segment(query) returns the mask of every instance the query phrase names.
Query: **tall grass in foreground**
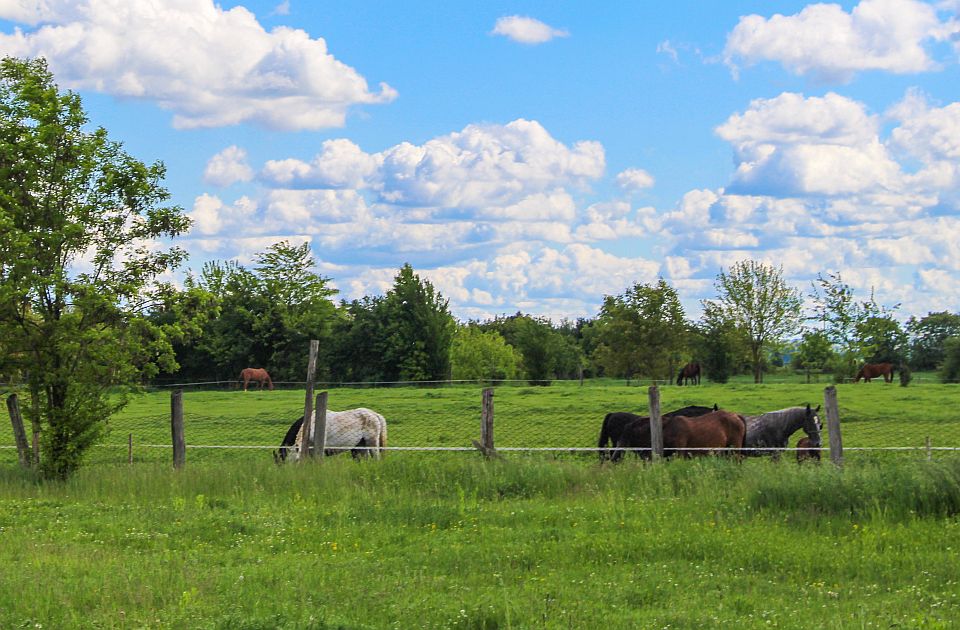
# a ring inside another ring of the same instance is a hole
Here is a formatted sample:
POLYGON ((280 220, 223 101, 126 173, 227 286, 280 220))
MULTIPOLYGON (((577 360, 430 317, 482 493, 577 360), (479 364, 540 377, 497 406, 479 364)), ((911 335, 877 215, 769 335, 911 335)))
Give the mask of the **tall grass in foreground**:
POLYGON ((600 467, 582 460, 535 456, 486 461, 474 456, 394 453, 380 462, 335 458, 319 463, 280 467, 254 461, 190 466, 176 474, 165 465, 99 466, 83 470, 66 483, 39 482, 14 469, 0 468, 0 627, 326 628, 665 627, 949 627, 960 620, 956 564, 960 538, 960 460, 885 459, 846 467, 798 466, 793 462, 702 460, 600 467))

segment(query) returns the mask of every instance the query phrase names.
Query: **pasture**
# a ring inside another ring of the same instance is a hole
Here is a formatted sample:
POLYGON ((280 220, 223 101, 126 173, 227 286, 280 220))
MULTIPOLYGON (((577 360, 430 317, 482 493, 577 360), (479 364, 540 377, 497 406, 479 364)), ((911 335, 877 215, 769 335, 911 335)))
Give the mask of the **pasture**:
MULTIPOLYGON (((845 468, 755 458, 741 463, 711 458, 646 465, 630 458, 619 466, 598 465, 594 454, 506 452, 502 459, 484 460, 477 452, 390 452, 382 461, 331 459, 275 467, 267 449, 188 449, 186 468, 172 471, 169 448, 145 448, 148 439, 169 445, 169 392, 138 395, 111 424, 112 431, 89 465, 67 482, 39 482, 7 460, 0 469, 0 627, 183 628, 554 628, 609 627, 947 628, 960 622, 960 585, 956 570, 960 536, 960 455, 950 452, 850 452, 845 468), (135 465, 126 462, 126 435, 135 434, 135 465)), ((547 387, 501 387, 495 392, 497 446, 593 446, 605 410, 646 411, 646 387, 563 383, 547 387)), ((838 386, 844 445, 922 446, 926 435, 960 446, 960 387, 933 385, 903 388, 876 383, 838 386)), ((388 416, 390 445, 466 445, 479 434, 480 387, 330 389, 330 408, 369 406, 388 416)), ((275 445, 301 411, 304 392, 278 390, 271 392, 208 391, 184 393, 187 444, 275 445)), ((662 388, 663 408, 715 403, 745 413, 822 400, 823 384, 736 385, 662 388)))
MULTIPOLYGON (((560 382, 544 388, 516 385, 495 388, 495 440, 498 448, 595 448, 603 416, 609 411, 648 412, 647 385, 627 387, 621 382, 587 382, 582 388, 577 382, 560 382)), ((960 447, 960 386, 929 383, 905 388, 879 382, 837 385, 844 448, 924 448, 927 436, 934 447, 960 447)), ((244 391, 233 390, 201 391, 186 389, 183 396, 188 463, 217 459, 271 459, 270 450, 278 445, 292 422, 302 415, 304 390, 244 391)), ((431 387, 329 388, 329 409, 340 410, 363 406, 381 412, 388 420, 388 447, 471 448, 471 441, 480 437, 481 388, 478 384, 431 387)), ((135 462, 170 461, 170 391, 157 391, 133 396, 128 406, 110 421, 110 434, 91 454, 91 462, 115 463, 126 462, 128 435, 133 437, 135 462)), ((737 383, 723 385, 661 386, 661 409, 665 411, 689 405, 719 406, 748 416, 803 403, 822 404, 824 384, 781 383, 765 384, 737 383)), ((15 453, 10 448, 0 452, 5 461, 15 461, 15 453)), ((6 431, 5 444, 13 445, 12 433, 6 431)))

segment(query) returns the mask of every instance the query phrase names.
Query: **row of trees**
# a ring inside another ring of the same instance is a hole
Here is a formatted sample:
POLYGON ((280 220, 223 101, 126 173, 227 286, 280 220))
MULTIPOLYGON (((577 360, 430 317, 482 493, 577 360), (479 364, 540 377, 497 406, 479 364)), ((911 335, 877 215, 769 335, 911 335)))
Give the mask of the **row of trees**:
POLYGON ((481 322, 456 323, 443 296, 405 264, 387 294, 338 303, 330 279, 318 275, 308 246, 280 242, 259 253, 250 269, 231 261, 210 262, 180 288, 158 281, 186 260, 181 248, 159 246, 187 232, 190 224, 181 207, 169 205, 162 164, 147 165, 127 154, 102 128, 91 129, 77 94, 60 92, 43 60, 0 60, 0 376, 25 395, 23 411, 41 440, 43 473, 65 478, 78 466, 85 451, 101 437, 107 419, 124 403, 113 387, 154 380, 164 373, 189 380, 232 379, 246 366, 267 367, 279 381, 302 379, 309 339, 321 339, 320 378, 338 381, 378 381, 523 378, 540 384, 582 373, 622 377, 671 378, 682 363, 692 358, 704 363, 709 378, 719 381, 749 369, 757 382, 783 352, 785 340, 801 335, 795 357, 798 364, 848 371, 861 360, 911 360, 918 369, 943 364, 960 372, 960 316, 940 312, 900 326, 893 312, 870 299, 859 303, 839 275, 819 276, 814 286, 815 319, 803 329, 799 293, 785 284, 779 269, 751 261, 738 263, 716 277, 717 298, 704 301, 701 319, 689 322, 676 292, 666 281, 631 286, 622 295, 606 296, 596 318, 559 323, 520 313, 481 322))

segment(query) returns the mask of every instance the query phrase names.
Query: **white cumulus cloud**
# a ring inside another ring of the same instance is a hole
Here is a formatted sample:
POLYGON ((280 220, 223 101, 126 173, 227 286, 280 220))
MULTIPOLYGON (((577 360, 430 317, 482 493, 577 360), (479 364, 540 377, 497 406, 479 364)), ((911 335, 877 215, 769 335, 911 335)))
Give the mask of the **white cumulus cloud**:
POLYGON ((728 36, 724 53, 727 64, 736 70, 738 63, 750 65, 763 61, 776 61, 797 75, 809 75, 821 80, 847 82, 859 71, 878 70, 901 74, 929 71, 939 67, 928 51, 929 43, 947 40, 959 30, 954 21, 941 22, 933 5, 917 0, 863 0, 848 13, 838 4, 810 4, 794 16, 777 14, 769 18, 754 14, 743 17, 728 36))
POLYGON ((0 17, 28 26, 0 35, 0 54, 22 57, 46 57, 59 82, 67 88, 93 90, 119 97, 149 100, 174 113, 173 123, 176 128, 212 127, 248 123, 284 130, 317 129, 343 126, 348 109, 353 105, 389 102, 397 96, 395 90, 382 82, 379 92, 372 92, 359 72, 331 55, 323 38, 313 38, 303 30, 279 26, 267 32, 250 11, 241 6, 225 10, 211 0, 171 0, 163 3, 123 0, 21 0, 0 4, 0 17))
POLYGON ((203 176, 205 183, 220 187, 225 187, 238 182, 246 182, 252 180, 254 174, 252 169, 247 162, 247 154, 245 150, 235 145, 231 145, 215 155, 208 161, 203 176))

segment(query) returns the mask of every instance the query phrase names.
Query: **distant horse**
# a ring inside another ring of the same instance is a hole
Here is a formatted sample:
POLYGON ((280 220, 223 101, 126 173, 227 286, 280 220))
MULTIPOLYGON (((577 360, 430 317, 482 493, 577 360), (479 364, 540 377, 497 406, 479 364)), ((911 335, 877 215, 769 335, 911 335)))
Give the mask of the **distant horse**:
MULTIPOLYGON (((380 458, 382 449, 386 447, 387 435, 387 422, 382 415, 366 408, 358 408, 339 412, 328 410, 326 414, 326 440, 324 454, 333 455, 345 450, 350 450, 355 459, 365 455, 371 455, 375 458, 380 458)), ((274 459, 278 464, 289 458, 296 462, 299 458, 301 442, 303 438, 303 428, 304 418, 301 417, 291 425, 282 442, 279 451, 274 451, 274 459)), ((310 438, 312 442, 315 436, 311 433, 310 438)))
POLYGON ((821 459, 820 446, 819 444, 814 444, 814 440, 808 437, 803 437, 798 440, 796 444, 796 452, 797 462, 800 463, 808 459, 819 461, 821 459))
MULTIPOLYGON (((743 447, 746 430, 745 419, 741 415, 721 409, 697 417, 675 416, 663 416, 662 421, 662 435, 665 456, 679 455, 686 457, 708 454, 714 449, 723 449, 727 453, 738 457, 743 447)), ((627 427, 617 444, 617 449, 634 448, 651 449, 650 422, 634 422, 627 427)), ((642 457, 648 460, 651 456, 651 450, 639 452, 642 457)))
MULTIPOLYGON (((615 446, 627 426, 634 422, 644 422, 649 424, 649 417, 641 416, 627 412, 611 412, 604 417, 598 441, 599 455, 601 464, 605 459, 612 459, 613 451, 607 450, 606 445, 615 446)), ((689 417, 695 417, 718 409, 716 403, 713 408, 700 406, 689 406, 661 415, 667 417, 678 415, 683 415, 689 417)))
POLYGON ((858 372, 856 376, 855 383, 863 379, 867 382, 870 382, 872 378, 883 376, 885 382, 891 383, 893 379, 893 374, 894 368, 892 363, 879 363, 875 364, 865 364, 858 372))
POLYGON ((679 372, 676 383, 679 386, 689 384, 692 380, 693 384, 700 385, 701 367, 698 362, 690 362, 683 366, 679 372))
POLYGON ((821 443, 821 432, 822 426, 818 414, 820 406, 812 410, 809 404, 804 407, 797 406, 748 417, 744 454, 753 456, 772 455, 774 459, 779 459, 780 452, 776 450, 758 450, 761 449, 787 449, 791 435, 802 428, 815 447, 819 447, 821 443))
POLYGON ((264 383, 266 383, 269 389, 273 391, 273 384, 271 378, 266 370, 262 368, 245 368, 240 372, 240 377, 243 381, 243 390, 246 391, 250 381, 256 381, 259 385, 259 389, 263 388, 264 383))

